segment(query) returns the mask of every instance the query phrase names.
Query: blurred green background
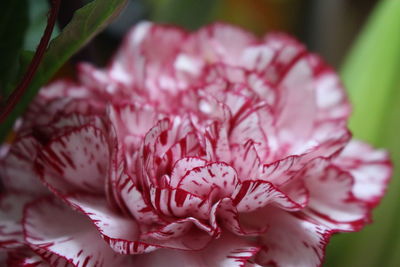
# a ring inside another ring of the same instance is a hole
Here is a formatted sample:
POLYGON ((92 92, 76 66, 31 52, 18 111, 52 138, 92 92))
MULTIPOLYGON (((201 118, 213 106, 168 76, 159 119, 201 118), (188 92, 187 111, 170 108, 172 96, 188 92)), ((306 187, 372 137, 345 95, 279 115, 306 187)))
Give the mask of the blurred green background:
MULTIPOLYGON (((395 168, 400 159, 400 0, 225 0, 127 0, 127 4, 117 19, 70 59, 58 72, 57 76, 74 75, 73 67, 75 62, 85 60, 101 66, 105 64, 129 28, 140 20, 148 20, 176 24, 192 30, 214 21, 223 21, 239 25, 259 35, 269 31, 285 31, 295 36, 308 46, 309 50, 319 54, 340 73, 353 103, 354 112, 349 126, 356 137, 367 141, 379 147, 385 147, 391 152, 395 168)), ((357 233, 335 235, 327 250, 327 258, 324 266, 345 266, 358 267, 379 266, 400 267, 400 173, 395 169, 395 175, 389 187, 388 193, 380 205, 374 212, 374 223, 357 233)), ((35 50, 46 25, 46 16, 51 0, 26 0, 28 22, 23 43, 23 50, 35 50)), ((74 11, 91 1, 69 0, 62 1, 56 30, 53 35, 56 36, 70 21, 74 11)))

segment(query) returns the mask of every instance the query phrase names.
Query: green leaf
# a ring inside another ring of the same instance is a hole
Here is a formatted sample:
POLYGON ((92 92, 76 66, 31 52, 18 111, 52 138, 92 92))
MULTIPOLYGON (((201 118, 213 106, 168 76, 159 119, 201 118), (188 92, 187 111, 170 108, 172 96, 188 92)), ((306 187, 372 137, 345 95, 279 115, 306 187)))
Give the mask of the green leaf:
POLYGON ((0 92, 0 96, 6 99, 13 87, 19 67, 18 61, 19 57, 19 54, 24 42, 24 37, 28 24, 28 4, 27 0, 3 0, 0 5, 1 14, 0 19, 0 92))
POLYGON ((51 41, 37 72, 31 84, 19 103, 1 126, 0 136, 0 140, 3 140, 11 128, 17 117, 21 115, 40 89, 60 68, 68 59, 78 51, 100 31, 112 21, 120 12, 128 0, 95 0, 76 11, 71 21, 56 38, 51 41))
POLYGON ((205 24, 210 23, 213 15, 214 9, 218 1, 219 0, 151 0, 152 6, 152 20, 159 22, 179 25, 191 30, 197 29, 205 24))
MULTIPOLYGON (((379 2, 343 67, 342 76, 349 93, 350 98, 353 104, 354 111, 350 121, 350 127, 355 137, 369 142, 377 146, 386 148, 391 152, 392 162, 400 162, 400 122, 399 118, 400 108, 400 1, 392 0, 385 0, 379 2)), ((375 266, 399 266, 400 258, 398 251, 400 247, 400 189, 400 170, 396 170, 387 194, 381 204, 374 213, 374 223, 359 233, 339 236, 334 238, 328 250, 328 266, 352 266, 356 267, 375 266)))
MULTIPOLYGON (((47 17, 50 6, 49 3, 52 1, 44 0, 28 0, 29 10, 29 25, 26 32, 25 37, 24 46, 24 50, 34 51, 38 45, 45 29, 47 24, 47 17)), ((56 24, 52 33, 52 39, 60 33, 56 24)), ((62 10, 59 12, 63 12, 62 10)))

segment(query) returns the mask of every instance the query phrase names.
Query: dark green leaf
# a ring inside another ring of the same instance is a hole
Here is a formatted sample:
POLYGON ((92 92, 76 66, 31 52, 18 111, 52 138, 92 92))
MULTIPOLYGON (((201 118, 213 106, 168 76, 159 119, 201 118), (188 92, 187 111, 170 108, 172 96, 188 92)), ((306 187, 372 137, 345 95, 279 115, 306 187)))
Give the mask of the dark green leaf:
POLYGON ((24 42, 24 35, 28 25, 28 5, 27 0, 2 0, 0 7, 1 12, 0 21, 0 95, 5 99, 13 88, 13 86, 19 67, 18 60, 20 51, 24 42))

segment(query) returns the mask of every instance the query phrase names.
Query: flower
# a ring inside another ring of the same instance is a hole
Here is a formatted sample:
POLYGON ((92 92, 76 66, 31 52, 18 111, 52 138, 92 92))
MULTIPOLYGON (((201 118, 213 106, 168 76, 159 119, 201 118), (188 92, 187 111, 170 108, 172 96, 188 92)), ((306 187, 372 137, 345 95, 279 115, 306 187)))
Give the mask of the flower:
POLYGON ((11 265, 38 264, 87 266, 320 266, 323 259, 325 248, 332 233, 357 231, 370 221, 372 209, 383 195, 392 170, 387 153, 352 139, 346 125, 350 109, 344 90, 336 74, 318 56, 311 54, 295 40, 283 34, 274 33, 260 39, 240 29, 225 24, 214 24, 191 34, 173 27, 142 23, 132 30, 107 68, 98 69, 88 64, 79 65, 78 82, 61 80, 44 87, 16 126, 17 138, 2 158, 1 175, 5 189, 1 201, 0 245, 8 254, 7 262, 11 265))

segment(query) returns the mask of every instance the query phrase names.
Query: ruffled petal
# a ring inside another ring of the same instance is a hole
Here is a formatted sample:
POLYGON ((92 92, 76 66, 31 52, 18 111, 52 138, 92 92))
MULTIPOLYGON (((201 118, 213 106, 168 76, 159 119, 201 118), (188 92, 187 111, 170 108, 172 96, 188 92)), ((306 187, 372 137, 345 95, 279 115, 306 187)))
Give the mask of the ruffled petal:
POLYGON ((265 218, 269 228, 267 232, 259 238, 259 242, 264 248, 257 254, 256 262, 263 266, 280 266, 284 267, 307 266, 320 266, 324 255, 325 248, 331 234, 331 231, 323 225, 319 225, 296 213, 292 214, 272 207, 269 211, 264 210, 264 214, 259 219, 265 218))
POLYGON ((333 136, 327 140, 319 144, 313 144, 311 148, 307 150, 303 153, 298 155, 292 155, 277 161, 264 165, 260 174, 259 175, 259 179, 268 181, 272 183, 277 186, 284 184, 293 177, 295 173, 301 170, 306 164, 314 159, 319 158, 324 158, 328 159, 335 155, 342 150, 351 138, 350 132, 346 130, 338 132, 333 136))
POLYGON ((200 167, 207 165, 207 161, 206 161, 202 159, 198 158, 184 157, 186 158, 179 159, 175 164, 173 168, 170 180, 170 185, 172 188, 176 188, 183 176, 184 177, 190 171, 195 168, 200 167))
POLYGON ((27 206, 24 216, 24 228, 26 236, 26 241, 32 248, 37 253, 46 259, 51 264, 57 263, 60 257, 71 263, 75 266, 97 265, 98 266, 126 266, 129 262, 129 258, 116 253, 102 240, 100 235, 89 221, 84 216, 62 204, 50 199, 42 199, 27 206))
POLYGON ((173 250, 169 250, 161 249, 150 254, 143 255, 139 256, 134 259, 134 264, 145 267, 156 266, 163 266, 168 267, 183 266, 200 267, 204 266, 227 267, 237 267, 246 266, 254 255, 259 251, 259 247, 246 240, 236 237, 227 233, 227 234, 209 244, 206 249, 196 252, 185 252, 173 250))
POLYGON ((199 167, 195 168, 188 172, 186 176, 183 177, 178 186, 180 188, 197 195, 201 197, 208 197, 211 192, 217 187, 219 192, 215 191, 218 195, 219 199, 231 195, 237 186, 239 182, 237 175, 234 169, 228 165, 224 163, 213 163, 203 167, 199 167))
POLYGON ((101 114, 104 110, 107 100, 105 99, 98 98, 96 93, 91 91, 87 87, 79 85, 71 81, 65 80, 59 80, 61 81, 56 81, 41 89, 38 95, 29 107, 22 120, 22 124, 19 128, 19 134, 24 134, 31 133, 32 131, 50 123, 54 119, 61 114, 68 114, 78 112, 82 114, 101 114))
POLYGON ((218 236, 221 234, 221 227, 223 226, 232 233, 239 236, 257 236, 263 233, 267 230, 268 226, 264 224, 265 225, 251 225, 246 223, 241 220, 240 215, 237 208, 235 207, 235 203, 229 198, 224 198, 216 203, 210 213, 210 222, 215 230, 215 235, 218 236))
POLYGON ((154 125, 158 120, 162 118, 162 114, 158 114, 154 109, 148 106, 140 107, 129 105, 125 105, 123 106, 111 106, 108 111, 108 116, 110 120, 116 131, 118 138, 123 142, 128 145, 132 144, 136 149, 139 145, 139 142, 145 135, 154 125))
MULTIPOLYGON (((162 247, 185 250, 193 250, 203 248, 209 241, 209 236, 196 231, 189 234, 169 239, 154 238, 160 236, 163 232, 162 228, 158 230, 153 229, 154 236, 148 235, 142 235, 140 227, 146 228, 144 224, 139 227, 138 222, 131 218, 119 214, 109 208, 105 200, 97 197, 85 196, 68 196, 67 200, 70 204, 87 215, 93 222, 105 241, 110 245, 112 249, 119 253, 126 254, 139 254, 153 251, 157 248, 162 247)), ((179 225, 170 225, 178 231, 179 225)))
POLYGON ((136 221, 128 217, 119 214, 108 206, 108 204, 104 198, 86 195, 77 195, 73 196, 69 196, 65 199, 70 205, 88 216, 105 239, 113 249, 119 253, 129 254, 130 251, 125 249, 121 244, 131 241, 139 240, 138 239, 140 232, 136 221))
POLYGON ((184 52, 190 55, 195 55, 212 63, 221 62, 231 65, 239 65, 241 55, 246 47, 257 42, 257 39, 252 34, 241 29, 233 26, 221 23, 216 23, 203 28, 191 36, 183 48, 184 52))
POLYGON ((253 141, 249 139, 244 145, 236 146, 232 149, 232 152, 235 156, 232 164, 238 174, 241 181, 257 179, 261 171, 262 167, 261 161, 258 154, 253 141))
POLYGON ((349 173, 345 172, 323 160, 316 160, 307 166, 307 170, 301 175, 309 192, 309 201, 305 212, 313 214, 315 219, 324 223, 334 230, 352 231, 359 230, 364 224, 370 220, 369 210, 366 204, 362 201, 358 199, 353 195, 352 190, 354 183, 354 179, 349 173), (331 192, 335 192, 333 195, 331 192))
POLYGON ((76 266, 64 258, 47 250, 32 246, 36 248, 34 250, 26 246, 17 250, 8 251, 7 266, 30 267, 72 267, 76 266))
POLYGON ((1 160, 0 167, 0 175, 5 189, 15 192, 26 193, 36 195, 45 194, 49 192, 47 188, 41 183, 38 176, 34 173, 33 168, 34 160, 41 146, 35 138, 31 136, 27 136, 18 140, 12 145, 10 150, 5 158, 1 160))
POLYGON ((270 204, 274 205, 286 210, 298 210, 304 207, 307 203, 297 203, 292 200, 286 195, 278 189, 271 183, 259 180, 252 181, 245 181, 237 188, 232 197, 234 205, 235 205, 239 212, 251 212, 270 204))
POLYGON ((128 209, 133 217, 139 222, 147 224, 149 223, 160 222, 161 220, 151 205, 147 203, 143 197, 142 193, 135 184, 134 185, 130 177, 126 177, 121 186, 120 191, 120 196, 123 201, 124 206, 128 209))
POLYGON ((352 191, 355 197, 367 202, 369 205, 373 206, 377 205, 385 192, 387 185, 392 174, 392 166, 387 152, 382 150, 375 150, 370 146, 360 141, 352 140, 345 148, 342 152, 333 162, 337 166, 342 169, 349 172, 354 178, 354 184, 352 191))
POLYGON ((195 195, 196 191, 186 191, 180 188, 175 189, 165 188, 159 188, 152 187, 150 190, 150 196, 151 202, 155 210, 164 215, 164 216, 181 218, 193 216, 202 219, 207 219, 210 209, 210 203, 206 196, 202 197, 198 195, 195 195))
MULTIPOLYGON (((42 257, 35 253, 30 249, 29 248, 26 248, 22 249, 10 251, 9 250, 7 260, 2 261, 0 258, 0 263, 7 264, 7 266, 31 267, 50 267, 49 263, 42 258, 42 257)), ((69 263, 65 260, 60 258, 59 261, 53 263, 53 267, 59 267, 63 266, 68 267, 72 267, 73 265, 69 263)))
POLYGON ((53 190, 59 193, 65 194, 69 192, 84 191, 94 193, 104 193, 105 179, 110 158, 108 144, 101 130, 92 126, 88 125, 66 133, 60 137, 53 140, 45 147, 38 156, 35 167, 37 172, 43 181, 53 190))

